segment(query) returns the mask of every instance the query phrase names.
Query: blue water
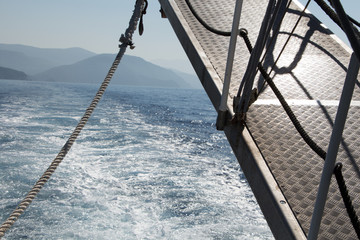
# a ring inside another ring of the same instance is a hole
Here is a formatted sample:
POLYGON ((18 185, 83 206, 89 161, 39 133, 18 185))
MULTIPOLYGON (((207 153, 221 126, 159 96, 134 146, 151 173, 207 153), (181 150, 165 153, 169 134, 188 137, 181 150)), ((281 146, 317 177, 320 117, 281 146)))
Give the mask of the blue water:
MULTIPOLYGON (((68 155, 28 209, 7 233, 5 239, 274 239, 240 168, 223 133, 215 131, 216 114, 203 90, 161 89, 111 85, 68 155)), ((32 82, 0 80, 0 221, 5 220, 46 169, 68 138, 98 89, 97 85, 32 82)))

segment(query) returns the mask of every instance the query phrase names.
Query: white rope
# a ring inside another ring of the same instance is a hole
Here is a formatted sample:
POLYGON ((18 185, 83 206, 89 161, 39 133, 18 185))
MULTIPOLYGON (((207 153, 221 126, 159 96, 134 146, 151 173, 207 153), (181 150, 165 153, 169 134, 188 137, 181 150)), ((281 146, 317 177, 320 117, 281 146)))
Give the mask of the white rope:
POLYGON ((144 6, 144 0, 137 0, 135 5, 135 9, 129 23, 129 26, 126 31, 124 35, 121 36, 120 40, 122 44, 119 45, 120 49, 106 77, 100 87, 93 100, 73 132, 65 144, 62 148, 59 153, 42 176, 36 183, 31 190, 24 199, 1 226, 0 229, 0 239, 4 236, 6 231, 11 227, 30 204, 36 196, 37 194, 49 179, 69 151, 78 136, 90 117, 101 98, 107 87, 122 58, 125 53, 127 46, 132 45, 132 36, 135 30, 142 11, 144 6))

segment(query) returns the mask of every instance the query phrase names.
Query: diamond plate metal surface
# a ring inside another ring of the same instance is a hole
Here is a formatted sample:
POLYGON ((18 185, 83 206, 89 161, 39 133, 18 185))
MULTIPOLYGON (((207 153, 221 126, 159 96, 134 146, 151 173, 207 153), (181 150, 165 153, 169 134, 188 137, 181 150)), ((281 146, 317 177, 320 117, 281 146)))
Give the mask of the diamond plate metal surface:
MULTIPOLYGON (((331 36, 331 32, 322 26, 318 20, 311 15, 305 14, 301 19, 299 24, 280 58, 272 72, 273 80, 286 99, 291 100, 297 100, 298 104, 291 105, 292 109, 307 132, 323 149, 327 150, 337 106, 331 105, 321 105, 315 100, 335 102, 339 100, 350 57, 349 52, 331 36), (313 100, 311 105, 304 103, 309 100, 313 100)), ((259 149, 304 232, 308 233, 323 165, 323 160, 314 153, 301 138, 280 105, 276 104, 277 100, 271 89, 265 85, 258 100, 265 100, 264 104, 255 103, 251 106, 247 116, 247 125, 259 149), (270 102, 266 105, 266 100, 275 100, 270 102)), ((360 114, 360 104, 355 104, 350 109, 342 143, 340 147, 338 158, 344 165, 343 171, 356 211, 360 214, 360 154, 357 144, 360 137, 360 125, 358 121, 360 114)), ((228 50, 229 38, 214 34, 205 29, 194 17, 183 0, 174 0, 190 28, 219 77, 223 81, 228 50)), ((331 185, 318 239, 357 239, 355 233, 345 209, 335 179, 331 185)), ((190 0, 195 10, 205 22, 216 29, 224 31, 230 31, 232 22, 235 0, 190 0)), ((264 66, 269 72, 300 15, 302 10, 297 4, 292 3, 282 23, 279 34, 274 41, 264 59, 264 66)), ((243 9, 239 26, 248 29, 250 41, 255 44, 262 20, 268 3, 264 0, 252 0, 243 2, 243 9)), ((230 98, 236 95, 250 56, 243 40, 238 39, 230 88, 230 98)), ((352 98, 355 102, 360 100, 360 84, 358 81, 352 98)), ((263 81, 258 73, 254 86, 260 89, 263 81)))
MULTIPOLYGON (((323 160, 312 151, 301 138, 280 105, 255 105, 249 112, 248 119, 248 125, 258 145, 265 157, 289 203, 305 231, 308 232, 323 165, 323 160)), ((351 195, 356 198, 353 199, 356 209, 360 209, 360 203, 358 197, 360 188, 359 179, 360 175, 359 168, 360 164, 357 143, 354 139, 358 139, 360 132, 359 126, 355 127, 350 123, 356 123, 356 120, 359 116, 359 107, 351 107, 349 115, 348 123, 344 132, 344 138, 341 145, 338 160, 346 166, 344 173, 351 195)), ((351 224, 343 204, 335 179, 333 179, 328 197, 327 203, 321 227, 319 239, 335 239, 332 237, 337 236, 341 239, 357 239, 353 232, 351 224), (342 238, 344 233, 347 233, 346 237, 342 238)), ((329 119, 334 119, 337 108, 334 106, 323 106, 323 108, 316 106, 292 106, 295 114, 308 133, 323 149, 327 149, 332 127, 329 119)))

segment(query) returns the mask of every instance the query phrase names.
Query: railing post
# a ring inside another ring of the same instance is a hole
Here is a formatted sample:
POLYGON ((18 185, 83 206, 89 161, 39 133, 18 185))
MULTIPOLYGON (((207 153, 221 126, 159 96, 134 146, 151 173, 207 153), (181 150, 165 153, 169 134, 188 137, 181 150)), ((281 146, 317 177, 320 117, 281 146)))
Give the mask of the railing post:
POLYGON ((355 84, 359 70, 359 62, 354 53, 351 56, 348 70, 343 89, 339 104, 331 137, 324 165, 317 196, 314 211, 312 217, 310 228, 308 236, 308 240, 316 240, 319 232, 321 221, 330 184, 341 139, 348 112, 350 105, 353 92, 355 84))
POLYGON ((243 0, 237 0, 236 2, 233 20, 229 47, 225 72, 223 88, 222 93, 220 105, 218 111, 218 115, 216 125, 217 130, 223 130, 225 125, 227 109, 227 102, 229 91, 230 84, 234 58, 236 46, 237 38, 239 31, 240 18, 241 14, 243 0))

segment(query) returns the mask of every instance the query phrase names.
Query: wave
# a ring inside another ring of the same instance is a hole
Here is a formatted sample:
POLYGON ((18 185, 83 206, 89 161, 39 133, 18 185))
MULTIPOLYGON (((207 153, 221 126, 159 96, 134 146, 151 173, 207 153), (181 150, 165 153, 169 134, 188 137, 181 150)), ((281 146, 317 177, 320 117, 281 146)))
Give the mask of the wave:
MULTIPOLYGON (((92 239, 230 239, 272 239, 272 236, 239 166, 229 147, 223 134, 216 131, 212 123, 217 118, 213 112, 209 115, 211 107, 201 91, 179 92, 162 89, 142 89, 137 93, 138 88, 112 89, 106 95, 64 161, 27 211, 7 234, 9 238, 53 239, 57 238, 92 239), (190 104, 184 104, 184 98, 203 107, 193 109, 190 104)), ((7 119, 0 128, 1 153, 0 160, 0 203, 1 221, 5 219, 42 173, 64 143, 81 115, 78 111, 89 102, 87 97, 95 87, 82 85, 81 91, 76 84, 66 84, 66 94, 49 100, 48 95, 58 95, 65 90, 49 83, 47 89, 48 93, 42 95, 42 88, 25 98, 32 98, 30 111, 25 111, 21 104, 17 103, 26 101, 20 99, 1 108, 1 120, 7 119), (71 101, 76 107, 67 108, 71 101), (70 96, 76 91, 75 97, 70 96)), ((10 89, 15 87, 11 84, 4 86, 10 89)), ((26 83, 24 90, 30 83, 26 83)))

